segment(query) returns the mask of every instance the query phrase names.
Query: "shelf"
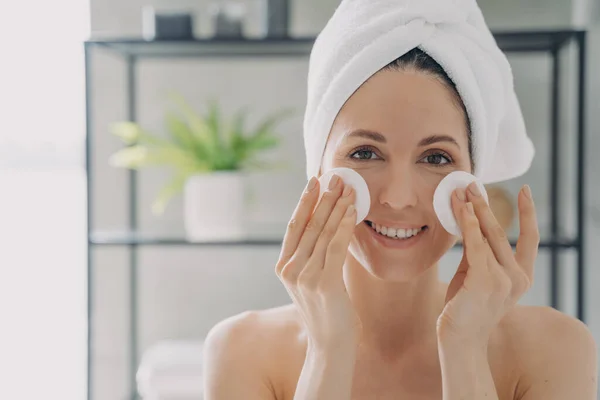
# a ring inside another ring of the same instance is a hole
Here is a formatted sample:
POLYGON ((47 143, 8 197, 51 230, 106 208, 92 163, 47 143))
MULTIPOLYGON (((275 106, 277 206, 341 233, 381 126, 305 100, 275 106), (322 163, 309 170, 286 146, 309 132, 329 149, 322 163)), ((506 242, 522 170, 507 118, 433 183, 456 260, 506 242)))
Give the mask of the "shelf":
POLYGON ((99 246, 128 246, 132 245, 147 246, 249 246, 274 246, 281 245, 282 239, 282 235, 262 235, 248 234, 247 236, 232 239, 203 241, 199 242, 190 241, 183 237, 168 237, 155 235, 127 233, 95 233, 90 235, 89 244, 99 246))
POLYGON ((137 38, 115 38, 115 39, 86 40, 86 46, 99 46, 107 48, 122 55, 147 58, 199 57, 272 56, 282 57, 287 56, 295 57, 300 56, 305 57, 310 53, 315 38, 264 39, 200 39, 178 40, 164 40, 148 41, 137 38))
MULTIPOLYGON (((260 39, 195 38, 183 40, 162 40, 148 41, 141 38, 117 38, 91 39, 85 42, 86 46, 98 46, 106 48, 124 56, 148 58, 197 57, 219 57, 274 56, 281 57, 290 56, 295 57, 309 55, 314 43, 315 37, 298 37, 300 38, 260 39)), ((561 46, 568 40, 584 32, 576 30, 543 31, 502 31, 492 32, 502 50, 509 52, 540 51, 548 51, 561 46)))
POLYGON ((538 31, 498 31, 492 32, 499 46, 503 51, 510 52, 551 51, 562 46, 569 40, 583 34, 584 31, 576 30, 543 30, 538 31))
MULTIPOLYGON (((282 236, 268 235, 259 236, 253 235, 249 235, 245 237, 232 239, 195 242, 189 241, 184 237, 164 237, 153 235, 134 234, 122 233, 97 233, 90 236, 89 244, 97 246, 129 246, 133 245, 142 246, 279 246, 282 242, 282 236)), ((561 239, 559 240, 542 240, 539 246, 541 248, 575 248, 579 247, 579 243, 575 240, 567 239, 561 239)), ((516 242, 511 242, 513 248, 516 242)), ((458 243, 456 247, 462 247, 458 243)))

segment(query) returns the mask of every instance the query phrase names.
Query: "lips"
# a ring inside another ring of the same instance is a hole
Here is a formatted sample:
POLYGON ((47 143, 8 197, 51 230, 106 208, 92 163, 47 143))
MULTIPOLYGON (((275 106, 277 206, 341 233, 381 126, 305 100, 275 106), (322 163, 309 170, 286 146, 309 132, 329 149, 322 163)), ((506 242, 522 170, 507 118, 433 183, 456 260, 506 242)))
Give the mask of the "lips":
POLYGON ((419 235, 419 234, 427 229, 426 225, 416 228, 392 228, 381 225, 365 219, 365 223, 370 229, 372 231, 378 235, 383 237, 395 240, 407 240, 419 235))
POLYGON ((395 251, 407 250, 417 245, 426 237, 429 230, 427 226, 423 226, 416 234, 406 238, 390 237, 378 232, 371 225, 373 221, 365 221, 366 232, 372 243, 374 245, 382 249, 389 249, 395 251))

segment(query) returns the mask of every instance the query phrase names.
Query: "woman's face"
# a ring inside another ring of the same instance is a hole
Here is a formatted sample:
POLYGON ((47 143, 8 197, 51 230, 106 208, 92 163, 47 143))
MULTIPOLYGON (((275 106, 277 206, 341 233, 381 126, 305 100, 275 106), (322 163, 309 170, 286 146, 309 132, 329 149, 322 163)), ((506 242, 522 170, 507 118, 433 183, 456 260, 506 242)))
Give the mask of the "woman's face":
POLYGON ((411 280, 436 263, 457 239, 447 233, 440 224, 433 209, 433 196, 438 183, 450 172, 460 170, 471 172, 465 115, 452 96, 452 92, 436 77, 415 71, 384 70, 376 74, 356 91, 345 104, 334 122, 327 144, 323 161, 323 171, 338 167, 346 167, 357 171, 367 182, 371 197, 371 208, 365 220, 387 228, 405 229, 424 228, 410 239, 389 239, 381 235, 365 222, 357 226, 350 248, 351 254, 370 272, 381 279, 397 281, 411 280))

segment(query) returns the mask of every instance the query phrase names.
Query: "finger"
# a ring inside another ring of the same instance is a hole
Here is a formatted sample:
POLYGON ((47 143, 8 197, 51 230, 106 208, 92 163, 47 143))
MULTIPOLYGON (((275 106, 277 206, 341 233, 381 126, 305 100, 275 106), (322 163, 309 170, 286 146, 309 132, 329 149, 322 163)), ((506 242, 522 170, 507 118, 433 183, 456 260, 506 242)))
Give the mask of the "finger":
MULTIPOLYGON (((462 222, 463 214, 462 216, 466 202, 465 203, 466 195, 464 189, 459 188, 455 189, 451 196, 451 206, 456 220, 462 235, 463 220, 462 222)), ((459 265, 455 275, 460 274, 465 274, 468 269, 468 262, 461 262, 459 265)), ((466 244, 464 242, 464 238, 460 236, 459 240, 464 248, 466 248, 466 244)), ((466 252, 463 252, 463 256, 466 256, 466 252)))
POLYGON ((354 233, 356 225, 356 210, 353 204, 347 208, 347 209, 337 231, 334 235, 329 244, 326 252, 324 264, 325 266, 324 273, 327 278, 331 279, 343 284, 343 268, 347 255, 349 245, 354 233))
POLYGON ((294 255, 295 258, 302 262, 306 263, 313 252, 316 243, 338 200, 342 194, 343 184, 342 180, 338 176, 338 179, 332 179, 328 188, 323 194, 314 213, 306 225, 303 232, 294 255))
POLYGON ((281 269, 288 263, 295 251, 301 238, 306 225, 318 200, 319 188, 319 180, 315 177, 311 177, 289 221, 283 241, 278 263, 276 269, 277 274, 281 273, 281 269))
POLYGON ((503 266, 507 268, 517 268, 516 262, 512 248, 508 240, 506 233, 497 220, 491 209, 482 195, 476 183, 474 182, 467 187, 467 200, 473 204, 475 214, 480 223, 480 228, 498 262, 503 266))
POLYGON ((346 186, 342 195, 338 200, 335 207, 325 225, 316 243, 308 264, 316 266, 314 268, 322 269, 326 264, 326 256, 329 251, 331 251, 330 246, 334 237, 340 229, 346 229, 342 224, 344 218, 348 217, 346 213, 350 205, 354 205, 355 193, 350 186, 346 186))
POLYGON ((538 249, 540 238, 535 207, 529 186, 525 185, 521 190, 518 196, 519 219, 520 231, 519 237, 516 246, 516 260, 526 274, 529 279, 533 281, 534 267, 536 258, 538 253, 538 249))
POLYGON ((487 255, 489 250, 489 246, 484 240, 482 233, 480 229, 480 224, 474 212, 473 204, 467 203, 459 197, 461 193, 464 197, 464 189, 459 189, 453 194, 452 199, 455 209, 458 209, 458 216, 457 221, 463 237, 464 253, 467 258, 469 270, 485 271, 487 268, 487 255))

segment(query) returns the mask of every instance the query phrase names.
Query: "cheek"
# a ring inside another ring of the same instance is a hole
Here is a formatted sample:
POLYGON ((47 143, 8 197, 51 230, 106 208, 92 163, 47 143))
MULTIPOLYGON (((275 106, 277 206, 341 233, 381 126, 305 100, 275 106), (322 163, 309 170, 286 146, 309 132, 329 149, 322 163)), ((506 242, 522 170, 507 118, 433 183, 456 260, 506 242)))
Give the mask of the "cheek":
POLYGON ((414 167, 414 173, 423 184, 434 191, 437 187, 443 178, 455 169, 451 167, 434 167, 426 165, 427 164, 417 163, 414 167))
POLYGON ((414 186, 419 196, 421 202, 428 205, 433 213, 433 200, 434 194, 439 184, 447 174, 447 172, 441 173, 437 171, 432 171, 428 168, 417 165, 415 168, 415 182, 414 186))

